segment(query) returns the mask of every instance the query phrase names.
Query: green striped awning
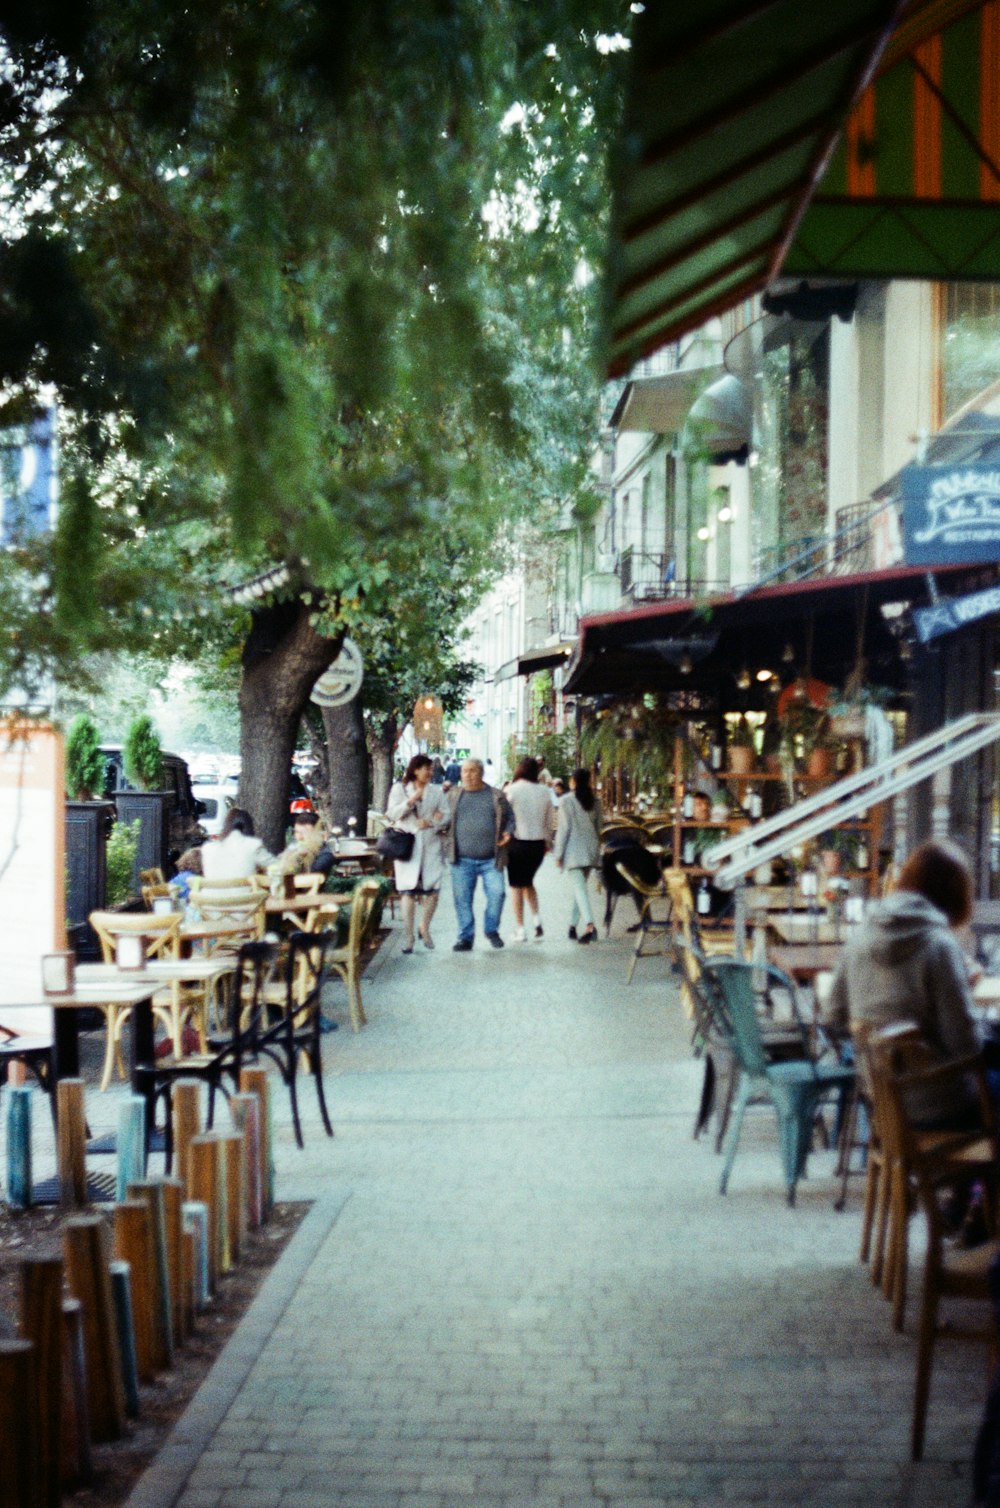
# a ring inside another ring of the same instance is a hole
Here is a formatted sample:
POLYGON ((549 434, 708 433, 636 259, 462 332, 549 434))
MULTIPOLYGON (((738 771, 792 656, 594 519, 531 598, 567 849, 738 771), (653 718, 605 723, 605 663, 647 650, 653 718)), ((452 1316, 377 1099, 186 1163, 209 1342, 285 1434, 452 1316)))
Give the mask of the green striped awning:
POLYGON ((632 77, 614 207, 609 369, 615 376, 652 351, 763 288, 778 276, 961 279, 1000 277, 1000 0, 839 0, 830 6, 803 5, 800 0, 701 0, 696 8, 649 0, 636 28, 632 77))

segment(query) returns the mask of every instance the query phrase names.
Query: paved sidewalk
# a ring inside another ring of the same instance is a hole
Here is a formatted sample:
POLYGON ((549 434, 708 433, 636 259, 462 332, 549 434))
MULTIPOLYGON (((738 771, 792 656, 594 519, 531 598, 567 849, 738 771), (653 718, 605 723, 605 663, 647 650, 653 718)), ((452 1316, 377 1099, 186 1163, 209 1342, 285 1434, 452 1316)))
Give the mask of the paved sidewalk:
POLYGON ((383 949, 365 989, 368 1028, 351 1035, 341 994, 332 996, 343 1029, 325 1040, 335 1140, 323 1136, 309 1083, 304 1086, 307 1149, 296 1151, 279 1095, 278 1197, 317 1202, 165 1450, 132 1495, 131 1508, 273 1508, 479 1508, 755 1504, 856 1508, 885 1504, 940 1508, 969 1503, 967 1462, 982 1399, 986 1358, 972 1347, 940 1343, 929 1418, 927 1462, 914 1472, 906 1462, 914 1354, 912 1310, 905 1337, 891 1334, 887 1309, 857 1261, 858 1189, 844 1215, 832 1211, 831 1155, 815 1154, 795 1210, 784 1205, 772 1113, 751 1112, 727 1198, 717 1195, 718 1157, 690 1134, 700 1075, 663 959, 642 962, 625 988, 626 940, 585 948, 566 941, 567 894, 549 863, 542 872, 546 941, 454 956, 450 904, 436 918, 437 951, 401 957, 398 934, 383 949))

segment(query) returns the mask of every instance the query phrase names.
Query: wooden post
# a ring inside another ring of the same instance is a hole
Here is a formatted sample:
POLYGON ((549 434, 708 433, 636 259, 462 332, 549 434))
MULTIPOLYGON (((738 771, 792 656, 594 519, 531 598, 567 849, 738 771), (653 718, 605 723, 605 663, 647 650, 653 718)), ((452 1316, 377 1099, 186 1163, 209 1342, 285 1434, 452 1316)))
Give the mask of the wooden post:
POLYGON ((81 1207, 87 1204, 85 1161, 86 1128, 84 1102, 84 1081, 79 1078, 65 1078, 57 1081, 58 1171, 60 1187, 60 1204, 65 1207, 81 1207))
POLYGON ((126 1414, 132 1418, 139 1418, 140 1409, 139 1382, 130 1264, 121 1259, 110 1262, 110 1278, 121 1344, 121 1371, 126 1414))
POLYGON ((118 1115, 116 1197, 119 1202, 126 1198, 129 1185, 146 1177, 146 1101, 140 1096, 130 1096, 120 1104, 118 1115))
POLYGON ((184 1195, 183 1183, 179 1177, 164 1177, 159 1181, 163 1191, 165 1228, 174 1346, 182 1345, 189 1329, 190 1295, 185 1302, 184 1288, 183 1237, 182 1207, 184 1195))
POLYGON ((158 1370, 168 1369, 173 1363, 173 1328, 171 1290, 167 1246, 165 1197, 159 1180, 136 1180, 128 1186, 128 1198, 145 1202, 150 1210, 154 1251, 154 1265, 150 1276, 154 1294, 155 1359, 158 1370))
POLYGON ((261 1172, 259 1147, 260 1135, 260 1102, 256 1094, 240 1093, 231 1096, 229 1103, 232 1122, 242 1132, 245 1175, 247 1226, 251 1229, 257 1229, 261 1222, 261 1172))
POLYGON ((191 1193, 189 1146, 193 1137, 199 1134, 201 1129, 200 1110, 201 1086, 199 1080, 181 1079, 174 1082, 171 1098, 171 1117, 173 1144, 173 1156, 171 1172, 182 1180, 188 1198, 196 1197, 191 1193))
POLYGON ((227 1244, 230 1266, 236 1265, 241 1260, 246 1230, 245 1166, 243 1136, 238 1132, 219 1134, 220 1152, 224 1166, 227 1196, 227 1244))
POLYGON ((255 1093, 259 1102, 259 1143, 261 1198, 261 1220, 266 1221, 269 1217, 273 1203, 274 1179, 272 1137, 273 1131, 271 1109, 270 1082, 267 1070, 257 1067, 244 1067, 240 1073, 240 1093, 255 1093))
POLYGON ((61 1426, 62 1481, 67 1485, 84 1484, 91 1482, 93 1471, 90 1443, 91 1433, 87 1402, 86 1369, 82 1305, 77 1298, 63 1297, 62 1302, 63 1336, 63 1400, 61 1426))
POLYGON ((32 1201, 32 1169, 31 1146, 32 1114, 32 1087, 27 1084, 10 1088, 7 1116, 7 1198, 10 1205, 17 1208, 28 1208, 32 1201))
POLYGON ((182 1207, 185 1235, 191 1237, 192 1285, 194 1308, 199 1311, 205 1307, 211 1297, 209 1215, 208 1207, 201 1201, 186 1201, 182 1207))
POLYGON ((220 1250, 219 1190, 218 1185, 219 1159, 216 1140, 213 1135, 200 1135, 192 1138, 189 1146, 190 1160, 190 1172, 189 1189, 195 1202, 202 1203, 207 1209, 207 1231, 208 1283, 209 1293, 214 1294, 218 1283, 220 1250))
POLYGON ((35 1346, 28 1339, 0 1339, 0 1457, 3 1463, 3 1508, 35 1508, 41 1500, 39 1495, 33 1398, 35 1394, 35 1346))
POLYGON ((108 1266, 110 1258, 108 1229, 103 1219, 95 1214, 69 1217, 63 1227, 64 1253, 70 1291, 82 1304, 86 1366, 88 1407, 93 1440, 101 1442, 119 1439, 124 1427, 124 1403, 120 1366, 120 1346, 115 1319, 108 1266))
POLYGON ((63 1263, 61 1257, 25 1259, 21 1265, 21 1304, 20 1327, 22 1335, 35 1345, 34 1389, 31 1404, 35 1420, 39 1481, 39 1502, 49 1508, 58 1508, 61 1492, 60 1449, 60 1423, 62 1376, 62 1305, 63 1263))
MULTIPOLYGON (((144 1201, 126 1200, 114 1206, 115 1256, 129 1264, 132 1278, 132 1304, 137 1368, 140 1380, 147 1383, 155 1379, 158 1362, 156 1344, 156 1296, 155 1255, 151 1213, 144 1201)), ((115 1363, 121 1370, 120 1354, 115 1363)))

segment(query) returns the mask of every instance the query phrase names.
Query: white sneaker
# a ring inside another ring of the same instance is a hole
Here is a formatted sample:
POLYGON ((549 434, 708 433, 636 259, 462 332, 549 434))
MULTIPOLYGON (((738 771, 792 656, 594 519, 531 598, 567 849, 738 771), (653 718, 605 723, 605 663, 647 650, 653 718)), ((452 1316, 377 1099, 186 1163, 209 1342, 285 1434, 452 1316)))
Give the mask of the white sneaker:
POLYGON ((519 927, 514 929, 513 936, 513 941, 516 943, 522 943, 526 942, 526 934, 523 927, 519 927))

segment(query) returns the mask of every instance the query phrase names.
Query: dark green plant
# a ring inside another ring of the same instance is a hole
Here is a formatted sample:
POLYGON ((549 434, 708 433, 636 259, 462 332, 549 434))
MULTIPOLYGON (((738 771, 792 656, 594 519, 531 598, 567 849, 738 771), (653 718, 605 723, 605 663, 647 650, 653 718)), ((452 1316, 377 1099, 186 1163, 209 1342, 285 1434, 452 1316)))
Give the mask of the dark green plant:
POLYGON ((65 754, 65 785, 70 800, 89 801, 101 794, 105 775, 105 760, 100 748, 100 735, 94 719, 88 713, 80 713, 73 720, 68 730, 65 754))
POLYGON ((755 748, 754 730, 745 716, 741 715, 729 728, 728 741, 731 747, 742 747, 755 748))
POLYGON ((781 717, 782 733, 782 751, 793 758, 807 757, 813 749, 825 747, 836 747, 838 741, 830 735, 829 713, 806 700, 791 702, 781 717))
POLYGON ((106 903, 109 907, 123 905, 135 896, 134 884, 135 864, 141 824, 136 820, 130 823, 116 822, 106 846, 106 903))
POLYGON ((163 778, 162 747, 154 723, 147 713, 134 718, 127 732, 123 753, 125 775, 128 781, 141 791, 157 790, 161 787, 163 778))

